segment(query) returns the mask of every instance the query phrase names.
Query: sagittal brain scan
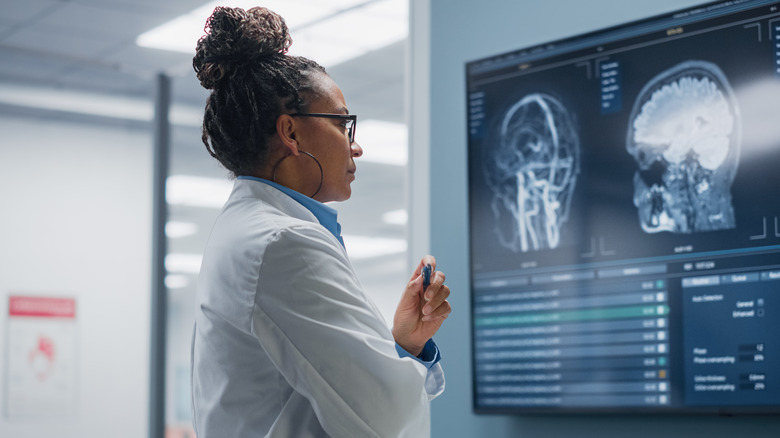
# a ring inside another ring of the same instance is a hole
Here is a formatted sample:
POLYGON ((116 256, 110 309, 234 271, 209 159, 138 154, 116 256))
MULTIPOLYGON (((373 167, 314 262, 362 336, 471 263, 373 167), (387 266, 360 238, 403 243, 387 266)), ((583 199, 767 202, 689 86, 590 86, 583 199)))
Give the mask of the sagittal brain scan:
POLYGON ((579 168, 579 141, 572 118, 566 108, 556 99, 547 94, 528 94, 508 108, 497 125, 484 170, 487 182, 492 194, 491 208, 495 219, 495 231, 501 245, 515 252, 555 248, 559 245, 561 228, 566 221, 579 168))
POLYGON ((626 150, 634 157, 639 168, 634 177, 634 203, 638 210, 641 228, 647 233, 666 231, 677 233, 691 233, 735 228, 735 221, 730 189, 737 170, 740 151, 740 116, 732 90, 724 74, 714 63, 689 60, 659 74, 646 85, 635 102, 629 121, 626 150))

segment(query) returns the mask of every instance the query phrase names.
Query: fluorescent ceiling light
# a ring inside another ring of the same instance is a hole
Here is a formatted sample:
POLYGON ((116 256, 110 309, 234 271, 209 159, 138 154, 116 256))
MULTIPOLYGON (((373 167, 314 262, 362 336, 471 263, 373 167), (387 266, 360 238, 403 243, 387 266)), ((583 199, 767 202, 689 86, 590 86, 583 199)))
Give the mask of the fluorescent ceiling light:
POLYGON ((405 39, 408 33, 408 3, 403 0, 382 0, 336 15, 331 18, 300 29, 291 28, 293 43, 290 50, 290 54, 302 56, 312 59, 327 67, 335 65, 405 39))
MULTIPOLYGON (((408 33, 408 0, 266 0, 261 4, 284 17, 294 41, 289 54, 308 57, 327 67, 335 65, 406 38, 408 33)), ((194 54, 197 41, 204 33, 205 22, 216 6, 229 6, 247 9, 259 4, 255 1, 239 1, 213 2, 207 4, 140 35, 135 42, 140 46, 194 54)))
POLYGON ((168 204, 213 208, 222 208, 224 204, 227 200, 232 190, 233 183, 226 179, 202 177, 187 175, 173 175, 167 178, 166 185, 166 199, 168 204))
POLYGON ((199 273, 202 260, 202 255, 198 254, 180 253, 170 253, 165 256, 165 267, 167 272, 176 273, 199 273))
MULTIPOLYGON (((0 103, 9 105, 86 115, 115 118, 125 120, 152 122, 154 115, 153 103, 147 99, 138 99, 101 94, 70 91, 51 88, 31 87, 20 85, 0 85, 0 103)), ((199 127, 202 125, 203 109, 176 105, 172 105, 169 116, 170 122, 175 125, 199 127)))
POLYGON ((363 161, 402 166, 406 166, 408 159, 408 129, 405 124, 375 120, 359 120, 357 125, 356 138, 357 143, 363 148, 363 156, 357 159, 358 166, 361 160, 363 161))
POLYGON ((371 258, 375 257, 402 253, 406 251, 407 247, 407 242, 403 239, 380 238, 352 235, 342 235, 346 249, 350 259, 354 260, 371 258))
POLYGON ((170 274, 165 276, 165 286, 169 289, 176 289, 183 288, 189 285, 189 278, 185 275, 180 275, 170 274))
POLYGON ((382 215, 382 219, 384 223, 392 225, 406 225, 408 221, 408 214, 406 209, 400 209, 387 212, 382 215))
POLYGON ((166 236, 169 238, 179 238, 194 235, 198 232, 198 228, 197 224, 189 222, 170 221, 166 223, 165 228, 166 236))

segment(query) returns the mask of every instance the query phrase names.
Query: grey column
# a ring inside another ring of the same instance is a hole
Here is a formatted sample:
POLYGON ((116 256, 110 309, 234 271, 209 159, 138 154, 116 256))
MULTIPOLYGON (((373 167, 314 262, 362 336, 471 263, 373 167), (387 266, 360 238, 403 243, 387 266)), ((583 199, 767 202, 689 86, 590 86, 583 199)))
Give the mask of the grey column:
POLYGON ((170 137, 169 112, 171 91, 170 78, 164 74, 159 74, 156 79, 155 110, 153 124, 154 143, 153 162, 153 191, 152 264, 151 313, 149 410, 149 438, 164 438, 165 430, 165 398, 166 348, 167 291, 165 284, 165 258, 167 251, 167 243, 165 229, 168 214, 166 200, 166 181, 169 171, 170 137))

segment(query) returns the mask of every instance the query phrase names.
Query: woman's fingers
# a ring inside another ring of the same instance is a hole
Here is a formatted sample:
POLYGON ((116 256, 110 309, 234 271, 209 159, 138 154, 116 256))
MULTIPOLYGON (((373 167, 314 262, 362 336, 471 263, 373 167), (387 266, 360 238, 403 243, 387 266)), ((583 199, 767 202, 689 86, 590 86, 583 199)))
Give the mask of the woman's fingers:
POLYGON ((423 315, 427 315, 434 311, 442 305, 446 301, 450 294, 449 286, 443 285, 444 277, 443 273, 437 272, 436 281, 431 284, 425 292, 425 303, 422 310, 423 315))
MULTIPOLYGON (((443 286, 445 279, 445 275, 439 271, 432 272, 430 284, 424 292, 424 297, 425 301, 430 301, 434 299, 438 292, 443 286)), ((450 294, 448 292, 444 299, 450 294)))
POLYGON ((451 306, 449 302, 445 300, 436 308, 430 313, 422 317, 422 321, 432 321, 438 319, 444 319, 448 317, 451 312, 451 306))

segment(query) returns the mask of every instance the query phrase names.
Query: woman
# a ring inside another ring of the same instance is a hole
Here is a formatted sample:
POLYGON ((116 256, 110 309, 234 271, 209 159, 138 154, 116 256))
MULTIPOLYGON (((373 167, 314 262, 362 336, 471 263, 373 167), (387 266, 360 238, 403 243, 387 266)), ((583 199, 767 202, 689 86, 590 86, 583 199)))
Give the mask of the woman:
POLYGON ((355 141, 356 116, 349 114, 342 92, 321 66, 305 58, 286 55, 291 42, 284 19, 264 8, 217 8, 207 21, 206 35, 199 40, 193 64, 203 87, 212 90, 204 114, 203 139, 210 154, 237 177, 234 189, 216 222, 204 254, 199 281, 198 302, 192 347, 192 379, 194 424, 199 438, 260 436, 277 437, 380 437, 425 436, 429 435, 429 400, 441 393, 444 385, 438 350, 431 338, 451 311, 443 273, 435 271, 426 290, 421 275, 424 265, 436 265, 432 256, 424 257, 402 293, 391 331, 354 274, 341 239, 335 211, 322 203, 349 199, 356 169, 354 159, 362 156, 362 148, 355 141))

